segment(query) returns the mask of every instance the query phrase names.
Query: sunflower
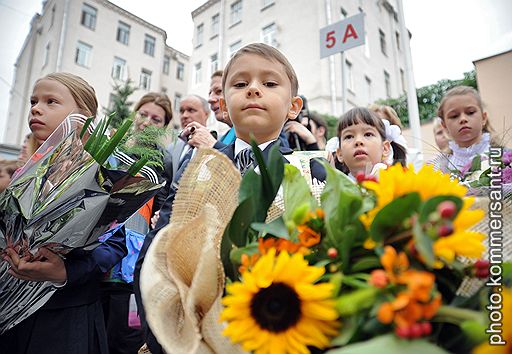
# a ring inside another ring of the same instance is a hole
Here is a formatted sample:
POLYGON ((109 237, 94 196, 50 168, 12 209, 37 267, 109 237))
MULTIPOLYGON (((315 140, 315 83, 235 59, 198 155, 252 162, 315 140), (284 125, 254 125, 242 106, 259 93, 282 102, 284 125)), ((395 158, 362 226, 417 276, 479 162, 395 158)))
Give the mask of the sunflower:
POLYGON ((385 206, 398 197, 414 192, 419 193, 421 200, 424 201, 432 197, 442 195, 450 195, 462 198, 467 193, 467 188, 459 184, 456 180, 452 181, 448 175, 434 170, 432 166, 428 165, 423 166, 421 170, 416 173, 412 167, 405 168, 398 164, 380 172, 379 181, 367 181, 363 182, 363 186, 367 189, 375 192, 377 199, 377 205, 367 213, 361 216, 361 220, 368 229, 376 214, 385 206))
MULTIPOLYGON (((485 216, 484 210, 469 210, 474 201, 474 198, 463 198, 463 206, 453 222, 454 232, 448 236, 439 238, 433 242, 433 251, 437 258, 449 264, 453 262, 455 256, 462 256, 470 258, 480 258, 485 248, 482 242, 485 238, 485 235, 479 232, 470 231, 466 230, 478 222, 485 216)), ((436 268, 442 268, 441 262, 436 262, 436 268)))
POLYGON ((267 254, 263 255, 252 269, 242 274, 242 282, 234 282, 226 287, 228 295, 223 299, 224 308, 220 320, 229 322, 222 335, 230 337, 233 342, 241 344, 244 350, 253 351, 258 354, 271 353, 309 353, 308 345, 323 349, 329 346, 330 338, 338 334, 339 323, 337 319, 339 315, 335 310, 333 297, 333 285, 329 283, 312 284, 325 273, 323 268, 309 266, 301 254, 290 255, 286 252, 281 252, 276 257, 276 249, 271 249, 267 254))

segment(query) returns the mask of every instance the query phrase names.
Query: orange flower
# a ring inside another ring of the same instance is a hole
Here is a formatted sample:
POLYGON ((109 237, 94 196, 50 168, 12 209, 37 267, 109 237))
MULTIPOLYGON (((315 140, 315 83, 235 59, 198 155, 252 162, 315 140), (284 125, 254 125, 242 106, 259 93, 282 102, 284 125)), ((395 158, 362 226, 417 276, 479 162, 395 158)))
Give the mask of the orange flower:
POLYGON ((370 275, 369 283, 378 288, 385 288, 388 284, 389 282, 388 277, 385 271, 381 269, 376 269, 375 271, 374 269, 370 275))
POLYGON ((241 259, 241 264, 239 268, 239 272, 242 273, 252 268, 260 257, 260 254, 257 253, 250 256, 246 254, 242 254, 241 259))
POLYGON ((386 246, 384 249, 384 253, 381 257, 381 262, 391 282, 397 283, 402 273, 406 271, 409 267, 409 262, 407 257, 404 252, 400 252, 398 255, 396 251, 392 246, 386 246))
POLYGON ((321 235, 320 234, 309 227, 305 225, 301 225, 297 226, 299 233, 298 237, 302 246, 310 248, 311 247, 318 244, 319 243, 321 239, 321 235))
POLYGON ((288 240, 279 238, 269 237, 265 239, 260 237, 258 240, 258 248, 260 255, 266 255, 271 248, 275 248, 278 255, 281 251, 285 251, 291 254, 299 253, 305 255, 309 254, 311 252, 307 248, 303 247, 300 243, 294 243, 288 240))

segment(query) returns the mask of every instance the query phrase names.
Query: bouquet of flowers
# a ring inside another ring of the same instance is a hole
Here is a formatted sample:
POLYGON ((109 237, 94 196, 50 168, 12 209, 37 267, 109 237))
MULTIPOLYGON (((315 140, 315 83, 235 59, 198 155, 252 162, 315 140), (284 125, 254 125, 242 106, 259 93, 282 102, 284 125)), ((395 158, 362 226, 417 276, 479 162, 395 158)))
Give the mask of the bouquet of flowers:
POLYGON ((453 174, 464 184, 468 187, 471 194, 479 196, 486 196, 489 192, 492 180, 502 185, 505 197, 512 198, 512 150, 495 148, 492 155, 488 154, 477 155, 463 167, 461 171, 452 171, 453 174))
MULTIPOLYGON (((357 184, 326 164, 327 178, 322 194, 314 195, 295 167, 284 164, 278 151, 272 151, 266 165, 256 146, 252 145, 261 172, 248 171, 240 183, 237 208, 233 207, 233 190, 238 173, 216 153, 200 153, 186 170, 177 193, 170 224, 158 234, 149 250, 141 272, 141 290, 148 323, 167 353, 311 353, 325 352, 333 354, 392 353, 485 353, 495 349, 487 344, 485 306, 490 294, 499 294, 504 322, 510 324, 512 296, 510 271, 503 271, 505 281, 494 288, 489 286, 470 296, 459 296, 457 290, 465 277, 489 278, 489 262, 483 259, 485 235, 469 229, 484 217, 484 211, 471 207, 475 199, 465 197, 467 188, 425 165, 419 172, 397 165, 381 171, 379 179, 360 175, 357 184), (222 164, 222 174, 216 175, 215 163, 222 164)), ((512 331, 503 330, 503 339, 512 340, 512 331)), ((509 350, 511 341, 503 349, 509 350)))
MULTIPOLYGON (((0 196, 0 252, 4 252, 7 247, 14 249, 22 257, 30 258, 43 246, 64 257, 71 250, 77 248, 92 249, 99 245, 100 236, 111 234, 136 211, 158 192, 162 184, 156 173, 144 164, 143 160, 135 161, 128 155, 116 151, 116 147, 131 125, 131 121, 127 120, 111 139, 104 134, 109 120, 103 119, 95 129, 91 120, 81 115, 71 114, 42 145, 21 170, 17 171, 10 185, 0 196), (108 161, 115 162, 115 168, 108 161)), ((8 272, 8 262, 1 262, 0 270, 0 334, 23 320, 43 305, 57 288, 50 282, 29 282, 12 277, 8 272)))

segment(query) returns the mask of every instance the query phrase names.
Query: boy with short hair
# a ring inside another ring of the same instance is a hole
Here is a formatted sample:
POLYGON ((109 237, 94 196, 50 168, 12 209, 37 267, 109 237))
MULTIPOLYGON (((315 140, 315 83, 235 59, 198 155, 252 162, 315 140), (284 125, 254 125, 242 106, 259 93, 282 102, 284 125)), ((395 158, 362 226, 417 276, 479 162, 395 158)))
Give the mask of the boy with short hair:
MULTIPOLYGON (((220 101, 222 114, 230 116, 237 135, 235 142, 219 150, 233 160, 242 174, 254 163, 250 145, 251 137, 254 137, 266 160, 272 144, 280 144, 280 151, 283 156, 294 152, 290 148, 282 147, 278 138, 285 122, 289 119, 295 119, 302 108, 302 99, 297 95, 298 89, 298 81, 295 72, 285 56, 273 47, 260 43, 254 43, 246 46, 239 50, 230 60, 224 70, 222 85, 224 96, 220 101)), ((136 266, 135 285, 138 304, 142 322, 145 327, 147 344, 153 354, 161 353, 161 348, 145 322, 140 295, 139 280, 140 271, 145 254, 152 240, 159 230, 169 223, 172 205, 177 188, 177 182, 189 161, 185 161, 181 166, 175 177, 171 192, 160 212, 160 216, 155 229, 147 235, 136 266)), ((320 180, 325 180, 325 170, 317 163, 312 163, 312 176, 320 180)))

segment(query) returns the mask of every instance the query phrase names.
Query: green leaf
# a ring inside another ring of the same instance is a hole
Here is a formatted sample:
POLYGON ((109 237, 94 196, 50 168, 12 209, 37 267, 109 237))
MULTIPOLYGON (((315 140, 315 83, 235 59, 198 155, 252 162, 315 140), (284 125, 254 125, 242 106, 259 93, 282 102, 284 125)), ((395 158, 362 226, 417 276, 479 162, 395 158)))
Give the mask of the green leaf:
POLYGON ((370 234, 373 240, 380 243, 397 232, 402 228, 403 221, 415 213, 418 209, 421 203, 421 199, 418 193, 414 192, 415 193, 409 193, 394 200, 381 209, 376 215, 370 227, 370 234))
POLYGON ((386 354, 416 353, 419 354, 449 354, 447 351, 429 342, 425 339, 420 339, 410 340, 400 339, 393 334, 387 334, 362 342, 348 345, 344 347, 328 351, 327 354, 367 354, 371 353, 386 354))
POLYGON ((415 246, 420 255, 424 258, 425 262, 428 266, 433 267, 435 261, 435 257, 433 251, 433 242, 430 236, 423 231, 421 223, 417 220, 413 225, 413 234, 415 246))
POLYGON ((233 248, 232 244, 229 237, 227 235, 227 227, 221 241, 221 251, 220 249, 222 264, 223 262, 223 268, 226 276, 233 281, 239 280, 236 277, 237 272, 236 272, 232 263, 230 259, 230 254, 233 248))
POLYGON ((83 137, 87 131, 88 127, 89 127, 93 120, 93 117, 89 117, 84 124, 80 133, 80 138, 84 138, 83 137))
POLYGON ((285 239, 289 239, 288 229, 286 226, 282 217, 280 217, 269 223, 252 223, 250 228, 252 228, 260 233, 260 237, 263 237, 268 234, 277 237, 285 239))
POLYGON ((481 343, 488 339, 488 335, 486 333, 487 326, 482 323, 478 321, 472 320, 469 320, 462 322, 460 326, 464 333, 467 339, 474 345, 481 343))
POLYGON ((245 246, 248 242, 247 235, 254 213, 254 207, 251 199, 248 198, 240 203, 235 211, 231 220, 226 229, 226 231, 229 236, 230 240, 235 246, 240 247, 245 246))
MULTIPOLYGON (((378 292, 377 288, 371 287, 362 288, 341 296, 336 300, 336 308, 342 317, 349 316, 353 315, 362 310, 372 307, 374 303, 375 298, 378 292)), ((345 277, 344 276, 343 282, 345 282, 345 277)))
POLYGON ((257 243, 253 243, 244 247, 238 248, 232 248, 230 254, 230 259, 232 263, 237 264, 241 264, 241 258, 243 254, 250 256, 259 252, 257 243))
POLYGON ((381 264, 379 258, 375 256, 365 256, 358 260, 354 262, 354 263, 350 268, 351 273, 359 272, 377 268, 381 267, 381 264))
MULTIPOLYGON (((309 206, 308 210, 314 210, 317 208, 318 204, 316 200, 312 195, 309 187, 305 179, 301 175, 299 169, 288 163, 284 168, 283 188, 285 209, 283 217, 286 221, 293 219, 293 215, 299 207, 306 204, 309 206)), ((293 220, 297 223, 301 223, 302 222, 293 220)))
POLYGON ((480 155, 476 155, 473 159, 471 163, 471 166, 469 172, 473 172, 478 171, 481 169, 481 157, 480 155))

